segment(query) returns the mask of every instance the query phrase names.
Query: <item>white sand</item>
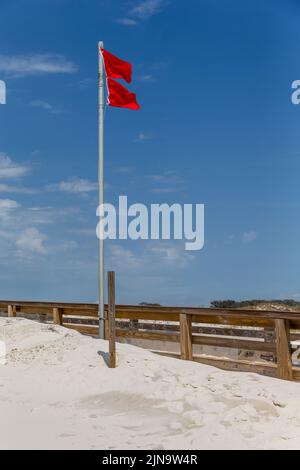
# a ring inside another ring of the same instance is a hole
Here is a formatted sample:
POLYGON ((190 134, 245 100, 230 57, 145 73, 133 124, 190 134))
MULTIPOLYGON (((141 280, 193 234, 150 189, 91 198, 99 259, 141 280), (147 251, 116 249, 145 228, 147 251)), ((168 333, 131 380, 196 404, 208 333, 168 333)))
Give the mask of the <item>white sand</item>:
POLYGON ((0 365, 0 449, 240 449, 291 449, 300 448, 300 384, 281 381, 248 373, 224 372, 212 367, 158 356, 142 349, 123 344, 118 346, 118 367, 114 370, 108 369, 101 354, 107 350, 107 342, 86 337, 61 327, 40 324, 23 319, 2 319, 0 321, 0 340, 5 340, 8 350, 5 365, 0 365))

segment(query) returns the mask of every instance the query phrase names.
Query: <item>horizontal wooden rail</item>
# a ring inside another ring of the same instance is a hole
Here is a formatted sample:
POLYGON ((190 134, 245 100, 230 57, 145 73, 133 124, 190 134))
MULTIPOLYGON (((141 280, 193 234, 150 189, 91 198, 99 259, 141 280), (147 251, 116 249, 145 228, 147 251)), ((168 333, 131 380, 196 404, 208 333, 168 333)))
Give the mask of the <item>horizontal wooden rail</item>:
MULTIPOLYGON (((280 319, 289 320, 300 320, 300 312, 278 311, 268 311, 245 309, 231 309, 187 307, 170 307, 133 305, 116 305, 116 314, 132 314, 137 313, 145 315, 155 313, 159 315, 174 315, 184 314, 200 316, 213 316, 230 317, 234 318, 239 317, 255 319, 260 318, 280 319)), ((98 312, 98 305, 91 303, 82 303, 50 302, 40 302, 9 300, 0 300, 0 311, 2 308, 6 309, 10 304, 20 308, 26 307, 30 307, 37 311, 41 308, 60 308, 68 310, 72 309, 75 311, 85 311, 98 312)), ((107 310, 107 305, 105 305, 105 309, 107 310)))

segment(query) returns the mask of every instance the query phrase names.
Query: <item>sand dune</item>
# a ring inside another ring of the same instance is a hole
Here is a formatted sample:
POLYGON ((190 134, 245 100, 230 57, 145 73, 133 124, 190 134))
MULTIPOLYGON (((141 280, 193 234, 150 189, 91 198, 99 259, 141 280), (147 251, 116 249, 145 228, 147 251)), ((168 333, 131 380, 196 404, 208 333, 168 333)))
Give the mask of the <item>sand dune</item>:
POLYGON ((61 327, 42 324, 23 319, 2 319, 0 321, 0 340, 5 341, 7 352, 4 365, 0 365, 0 449, 248 449, 287 449, 300 448, 300 384, 281 381, 248 373, 224 372, 209 366, 162 357, 139 348, 123 344, 118 345, 118 367, 114 370, 108 369, 105 363, 107 342, 86 337, 61 327))

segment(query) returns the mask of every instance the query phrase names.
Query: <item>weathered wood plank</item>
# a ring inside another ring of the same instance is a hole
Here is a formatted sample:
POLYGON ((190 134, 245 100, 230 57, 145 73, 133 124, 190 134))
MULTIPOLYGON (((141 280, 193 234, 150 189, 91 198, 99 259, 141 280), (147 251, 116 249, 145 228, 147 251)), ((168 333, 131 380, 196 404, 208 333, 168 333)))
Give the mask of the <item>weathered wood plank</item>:
POLYGON ((108 272, 108 313, 109 317, 108 322, 109 320, 109 368, 116 368, 116 337, 115 314, 115 272, 108 272))
POLYGON ((11 305, 8 305, 7 309, 8 311, 8 317, 16 317, 16 311, 15 306, 11 305))
POLYGON ((180 338, 179 333, 167 333, 151 331, 131 330, 127 329, 123 329, 117 328, 116 331, 116 336, 118 337, 136 339, 148 340, 168 342, 179 342, 180 338))
POLYGON ((188 309, 183 309, 185 313, 190 314, 194 316, 201 316, 205 315, 225 317, 238 318, 248 318, 253 321, 255 321, 258 319, 266 319, 268 318, 272 320, 275 319, 300 320, 300 312, 273 311, 252 310, 230 309, 225 309, 203 308, 196 309, 186 308, 188 309))
POLYGON ((192 329, 191 316, 189 316, 185 314, 180 314, 180 343, 181 355, 181 359, 186 360, 193 360, 193 346, 192 329))
POLYGON ((16 309, 18 313, 23 314, 38 315, 42 314, 47 315, 52 315, 53 311, 53 308, 47 307, 42 307, 36 308, 24 306, 16 306, 16 309))
POLYGON ((288 321, 281 319, 276 319, 275 322, 276 344, 277 358, 277 372, 278 378, 286 380, 293 380, 292 364, 291 355, 290 336, 289 325, 288 321))
POLYGON ((6 301, 0 300, 0 308, 4 308, 10 305, 16 305, 17 307, 22 306, 33 307, 33 309, 43 308, 44 307, 53 308, 57 307, 58 308, 72 308, 78 310, 90 310, 97 311, 97 304, 76 303, 58 302, 44 302, 36 301, 38 302, 26 301, 22 301, 10 300, 6 301))
POLYGON ((74 330, 79 332, 79 333, 88 335, 93 336, 98 336, 99 332, 99 328, 92 326, 85 326, 77 324, 63 323, 63 326, 66 328, 74 330))
POLYGON ((293 367, 293 380, 298 381, 300 381, 300 368, 298 367, 293 367))
POLYGON ((135 311, 131 311, 117 310, 116 308, 116 319, 142 320, 142 321, 146 320, 161 321, 171 321, 178 322, 179 320, 179 314, 168 314, 167 316, 160 313, 155 312, 148 312, 140 311, 142 312, 135 311))
POLYGON ((270 327, 274 325, 273 320, 266 318, 259 317, 257 318, 251 317, 225 316, 221 315, 221 314, 217 316, 213 315, 194 315, 193 313, 192 318, 192 323, 218 324, 230 326, 238 326, 261 327, 270 327))
POLYGON ((237 339, 225 338, 227 339, 204 336, 199 336, 193 335, 193 343, 198 345, 202 345, 218 347, 227 348, 241 349, 254 351, 258 351, 275 352, 276 348, 274 343, 269 343, 262 341, 254 341, 241 339, 237 339))
MULTIPOLYGON (((109 315, 107 311, 104 311, 104 339, 108 341, 109 341, 109 337, 110 333, 109 328, 109 315)), ((97 320, 98 325, 99 324, 99 320, 97 320)))
POLYGON ((53 308, 53 323, 61 326, 63 323, 63 318, 61 309, 57 308, 53 308))

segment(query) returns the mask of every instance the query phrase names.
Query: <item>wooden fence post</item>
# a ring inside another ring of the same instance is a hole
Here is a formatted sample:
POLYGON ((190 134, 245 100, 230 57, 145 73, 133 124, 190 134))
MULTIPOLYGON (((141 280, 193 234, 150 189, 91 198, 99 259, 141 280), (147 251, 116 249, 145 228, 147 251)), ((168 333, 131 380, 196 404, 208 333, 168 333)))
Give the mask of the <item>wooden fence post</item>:
POLYGON ((192 325, 191 316, 186 314, 180 314, 180 341, 181 355, 181 359, 186 360, 193 360, 193 355, 192 332, 192 325))
POLYGON ((290 338, 290 334, 289 321, 281 319, 276 319, 275 322, 276 346, 277 356, 277 374, 278 378, 286 380, 293 380, 293 375, 291 353, 290 338))
POLYGON ((12 305, 8 305, 8 317, 16 317, 16 307, 12 305))
POLYGON ((116 368, 116 339, 115 316, 115 272, 108 272, 108 308, 109 340, 109 368, 116 368))
POLYGON ((63 323, 62 314, 61 309, 57 308, 53 308, 53 323, 57 325, 62 325, 63 323))

